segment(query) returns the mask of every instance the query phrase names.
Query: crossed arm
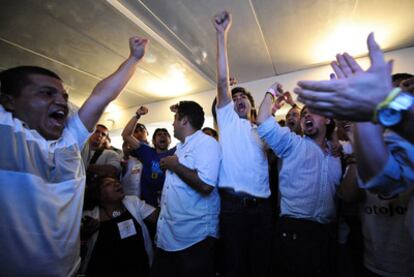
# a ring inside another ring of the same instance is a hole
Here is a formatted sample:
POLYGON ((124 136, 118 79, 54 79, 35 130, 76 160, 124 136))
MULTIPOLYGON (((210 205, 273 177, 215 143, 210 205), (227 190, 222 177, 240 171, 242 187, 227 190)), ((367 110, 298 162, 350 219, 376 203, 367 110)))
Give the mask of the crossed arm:
POLYGON ((201 194, 207 196, 213 191, 214 187, 209 185, 202 181, 198 175, 196 170, 192 170, 188 168, 180 163, 177 156, 174 155, 172 156, 165 157, 160 160, 160 164, 161 168, 170 170, 176 174, 180 179, 192 188, 201 194))

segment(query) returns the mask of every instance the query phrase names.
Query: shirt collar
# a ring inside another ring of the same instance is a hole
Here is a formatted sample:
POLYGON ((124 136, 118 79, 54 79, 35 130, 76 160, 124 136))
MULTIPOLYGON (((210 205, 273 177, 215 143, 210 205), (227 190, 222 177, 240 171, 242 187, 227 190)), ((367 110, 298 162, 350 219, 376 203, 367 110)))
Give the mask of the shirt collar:
POLYGON ((196 139, 202 132, 201 130, 197 130, 196 132, 191 135, 190 135, 186 137, 185 138, 184 142, 182 144, 181 142, 176 146, 180 148, 181 148, 185 146, 187 144, 196 139))

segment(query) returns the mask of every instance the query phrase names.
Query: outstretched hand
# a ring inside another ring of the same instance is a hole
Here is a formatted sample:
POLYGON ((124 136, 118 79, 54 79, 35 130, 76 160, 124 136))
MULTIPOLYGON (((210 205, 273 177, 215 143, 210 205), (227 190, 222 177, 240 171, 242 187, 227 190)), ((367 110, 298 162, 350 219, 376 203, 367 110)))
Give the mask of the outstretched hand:
POLYGON ((370 121, 377 105, 386 98, 392 87, 391 80, 391 74, 392 62, 386 62, 383 53, 376 42, 372 32, 368 37, 368 46, 371 65, 369 69, 365 71, 360 67, 353 57, 346 53, 336 55, 337 61, 330 63, 338 78, 327 81, 302 81, 298 82, 298 87, 293 91, 298 94, 298 100, 306 105, 313 112, 327 116, 354 121, 370 121))
POLYGON ((232 21, 231 15, 230 13, 226 11, 222 11, 222 12, 214 16, 213 20, 213 24, 215 28, 218 33, 226 33, 230 28, 232 21))
POLYGON ((144 56, 147 46, 148 43, 148 39, 135 36, 136 37, 131 37, 129 41, 130 51, 130 55, 134 57, 139 60, 140 59, 144 56))

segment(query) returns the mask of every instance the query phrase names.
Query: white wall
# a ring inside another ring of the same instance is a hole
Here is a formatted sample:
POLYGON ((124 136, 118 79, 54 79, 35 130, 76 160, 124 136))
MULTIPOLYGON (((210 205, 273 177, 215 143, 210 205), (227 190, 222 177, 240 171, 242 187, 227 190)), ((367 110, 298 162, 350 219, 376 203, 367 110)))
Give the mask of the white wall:
MULTIPOLYGON (((181 100, 192 100, 198 102, 203 108, 206 114, 206 121, 205 126, 212 127, 211 104, 215 96, 216 91, 213 90, 164 101, 148 104, 149 113, 145 116, 141 118, 140 122, 146 125, 151 137, 154 129, 158 127, 163 127, 168 129, 173 137, 172 121, 173 123, 173 113, 170 112, 169 107, 181 100)), ((329 75, 332 71, 329 65, 325 65, 272 77, 265 79, 239 84, 251 92, 258 108, 264 93, 270 85, 276 82, 282 83, 285 89, 291 91, 295 88, 297 81, 302 80, 316 80, 329 79, 329 75)), ((114 145, 120 147, 122 143, 122 139, 120 136, 122 129, 135 112, 138 107, 128 109, 118 112, 104 114, 100 122, 106 125, 111 129, 110 133, 114 145)), ((414 47, 412 47, 386 53, 386 59, 394 59, 394 73, 403 72, 414 73, 414 47)), ((358 60, 364 68, 368 68, 369 60, 365 57, 358 60)), ((278 113, 279 117, 283 117, 289 107, 284 107, 278 113)), ((173 145, 178 141, 174 140, 173 145)))

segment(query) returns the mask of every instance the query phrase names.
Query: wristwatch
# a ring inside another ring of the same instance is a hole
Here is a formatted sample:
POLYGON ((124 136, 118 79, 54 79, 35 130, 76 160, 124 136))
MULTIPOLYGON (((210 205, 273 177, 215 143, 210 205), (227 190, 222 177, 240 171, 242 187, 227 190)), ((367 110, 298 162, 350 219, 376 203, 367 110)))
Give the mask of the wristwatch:
POLYGON ((377 119, 378 123, 385 127, 391 127, 396 125, 401 122, 403 116, 403 112, 407 111, 414 104, 414 100, 412 95, 405 92, 398 92, 393 98, 383 102, 378 105, 376 113, 377 115, 377 119))

